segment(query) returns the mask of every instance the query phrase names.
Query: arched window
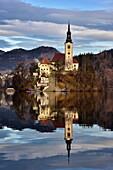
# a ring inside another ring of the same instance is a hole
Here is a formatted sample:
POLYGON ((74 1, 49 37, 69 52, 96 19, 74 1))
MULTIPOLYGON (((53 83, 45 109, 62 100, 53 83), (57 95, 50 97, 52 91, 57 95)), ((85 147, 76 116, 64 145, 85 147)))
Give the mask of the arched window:
POLYGON ((68 133, 68 137, 70 137, 70 133, 68 133))
POLYGON ((68 49, 70 49, 70 45, 68 45, 68 49))

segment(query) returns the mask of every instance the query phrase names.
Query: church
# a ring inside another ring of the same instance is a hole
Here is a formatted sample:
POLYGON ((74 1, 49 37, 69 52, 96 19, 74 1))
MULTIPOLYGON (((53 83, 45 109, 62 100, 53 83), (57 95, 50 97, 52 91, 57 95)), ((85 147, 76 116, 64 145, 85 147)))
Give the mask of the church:
POLYGON ((39 75, 40 74, 41 77, 44 73, 47 76, 49 76, 53 70, 57 70, 56 66, 57 64, 58 63, 62 65, 63 65, 64 69, 65 73, 66 72, 70 71, 75 70, 77 71, 79 67, 79 64, 77 60, 73 58, 73 44, 71 36, 70 23, 68 23, 68 29, 67 33, 66 42, 64 43, 65 49, 65 53, 59 53, 55 54, 55 56, 50 60, 47 58, 42 59, 38 64, 38 66, 40 71, 39 75))

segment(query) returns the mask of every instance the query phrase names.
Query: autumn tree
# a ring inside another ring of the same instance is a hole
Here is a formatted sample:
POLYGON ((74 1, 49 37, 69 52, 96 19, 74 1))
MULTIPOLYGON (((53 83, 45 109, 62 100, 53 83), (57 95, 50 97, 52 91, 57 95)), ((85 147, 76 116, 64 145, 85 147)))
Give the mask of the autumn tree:
POLYGON ((22 62, 21 63, 20 62, 16 68, 15 68, 14 72, 14 76, 12 82, 12 84, 14 88, 19 90, 24 88, 27 84, 28 70, 25 66, 25 64, 26 63, 22 62))

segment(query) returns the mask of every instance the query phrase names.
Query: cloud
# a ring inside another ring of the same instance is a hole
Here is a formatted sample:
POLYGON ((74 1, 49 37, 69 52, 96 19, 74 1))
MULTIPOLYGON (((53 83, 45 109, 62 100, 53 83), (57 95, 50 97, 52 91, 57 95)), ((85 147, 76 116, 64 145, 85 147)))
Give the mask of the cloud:
MULTIPOLYGON (((0 0, 0 4, 1 8, 0 13, 0 35, 4 36, 4 40, 8 38, 9 38, 9 44, 11 45, 11 49, 14 42, 15 46, 13 47, 19 47, 28 48, 32 47, 31 48, 35 47, 39 45, 50 45, 62 50, 63 52, 63 44, 65 40, 66 36, 67 24, 68 17, 71 21, 71 25, 73 40, 76 44, 81 44, 82 50, 87 46, 93 50, 91 43, 96 41, 100 42, 100 46, 102 46, 102 43, 106 41, 106 44, 113 40, 113 30, 112 32, 113 24, 113 10, 108 11, 106 10, 99 10, 87 11, 75 10, 53 9, 35 6, 33 6, 29 4, 15 0, 0 0), (22 39, 18 41, 17 40, 17 45, 16 42, 16 37, 20 37, 22 39), (29 42, 26 40, 30 38, 29 42)), ((111 49, 112 45, 110 42, 110 47, 111 49)))
POLYGON ((85 28, 81 30, 80 28, 77 32, 76 30, 76 26, 75 28, 75 31, 73 31, 74 35, 78 38, 76 39, 86 39, 87 40, 88 39, 90 41, 113 41, 113 37, 112 34, 113 36, 113 31, 109 31, 96 29, 91 29, 83 27, 85 28))
POLYGON ((9 31, 9 30, 13 30, 15 33, 15 37, 16 35, 16 34, 25 35, 33 36, 34 35, 43 35, 47 36, 47 35, 51 37, 55 37, 63 35, 66 30, 67 26, 67 25, 53 23, 40 21, 41 22, 33 21, 28 21, 12 20, 6 20, 7 25, 5 26, 0 26, 0 28, 4 28, 2 29, 9 31))
MULTIPOLYGON (((61 38, 65 37, 66 33, 67 25, 65 24, 59 24, 47 22, 28 21, 12 20, 5 20, 4 23, 5 21, 7 25, 1 25, 0 28, 0 32, 5 36, 9 35, 12 36, 19 36, 32 37, 32 40, 34 36, 35 37, 34 40, 38 39, 39 37, 39 40, 41 36, 44 37, 46 37, 45 40, 47 40, 49 36, 51 39, 53 36, 54 40, 56 36, 56 38, 61 38), (9 31, 10 30, 12 31, 9 31)), ((73 37, 76 37, 76 40, 87 40, 87 39, 91 41, 113 41, 113 31, 109 31, 97 29, 90 29, 86 27, 81 26, 77 26, 73 25, 71 26, 72 32, 73 37)), ((42 38, 43 39, 44 41, 44 38, 42 38)))
POLYGON ((72 24, 81 26, 96 25, 103 26, 109 24, 107 25, 112 25, 113 23, 113 19, 112 21, 113 15, 113 11, 97 10, 99 11, 89 11, 73 10, 55 9, 41 7, 35 6, 31 6, 30 4, 26 4, 26 3, 13 0, 2 0, 0 1, 1 11, 3 11, 0 16, 0 20, 12 20, 31 21, 38 21, 51 22, 55 23, 66 24, 68 19, 70 18, 72 24))
MULTIPOLYGON (((59 24, 47 22, 28 21, 12 20, 5 20, 5 25, 1 25, 0 27, 0 31, 4 37, 4 40, 9 42, 10 45, 16 47, 16 48, 20 47, 27 48, 31 49, 32 48, 43 45, 48 46, 53 46, 57 48, 60 48, 63 53, 64 46, 63 43, 65 42, 67 26, 67 24, 59 24)), ((77 52, 77 47, 79 51, 81 47, 83 49, 87 48, 90 52, 90 48, 93 49, 94 49, 93 44, 97 41, 105 42, 110 41, 112 42, 113 40, 113 31, 109 31, 89 28, 81 26, 72 25, 71 27, 73 40, 76 45, 75 51, 76 50, 77 52)), ((95 48, 99 48, 100 46, 95 46, 95 48)), ((110 44, 110 48, 112 46, 111 42, 110 44)), ((105 44, 104 43, 103 50, 105 46, 105 44)), ((77 54, 79 52, 78 50, 77 54)), ((101 45, 102 48, 102 43, 101 45)))

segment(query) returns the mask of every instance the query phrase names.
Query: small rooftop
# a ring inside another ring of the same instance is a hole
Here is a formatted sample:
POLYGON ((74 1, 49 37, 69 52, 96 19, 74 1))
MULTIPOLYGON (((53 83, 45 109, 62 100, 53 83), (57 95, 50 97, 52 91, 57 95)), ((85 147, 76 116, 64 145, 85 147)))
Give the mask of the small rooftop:
POLYGON ((39 62, 42 64, 51 64, 51 62, 48 58, 44 58, 39 62))
POLYGON ((73 58, 73 63, 78 63, 78 61, 77 60, 73 58))

